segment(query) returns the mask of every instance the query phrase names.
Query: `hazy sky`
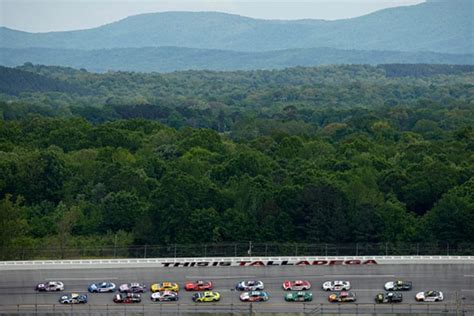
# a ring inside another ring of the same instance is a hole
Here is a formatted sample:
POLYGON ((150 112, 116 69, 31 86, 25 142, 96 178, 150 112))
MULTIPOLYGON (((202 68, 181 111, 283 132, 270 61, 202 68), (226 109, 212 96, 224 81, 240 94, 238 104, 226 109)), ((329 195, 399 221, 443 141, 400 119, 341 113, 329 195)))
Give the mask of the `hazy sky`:
POLYGON ((309 18, 330 20, 354 17, 362 15, 385 8, 406 5, 419 4, 425 0, 308 0, 304 1, 258 0, 216 0, 212 1, 194 0, 98 0, 94 1, 88 0, 0 0, 0 25, 19 30, 34 32, 40 32, 70 30, 89 28, 109 23, 132 15, 149 12, 172 11, 217 11, 238 14, 251 17, 269 19, 296 19, 309 18))

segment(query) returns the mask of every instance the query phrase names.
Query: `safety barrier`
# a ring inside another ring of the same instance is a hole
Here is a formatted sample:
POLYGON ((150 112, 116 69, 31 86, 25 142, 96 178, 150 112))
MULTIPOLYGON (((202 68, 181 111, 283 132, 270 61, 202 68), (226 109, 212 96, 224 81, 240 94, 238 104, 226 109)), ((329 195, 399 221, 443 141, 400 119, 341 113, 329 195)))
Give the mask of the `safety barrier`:
POLYGON ((366 256, 361 257, 247 257, 207 258, 158 258, 136 259, 108 259, 74 260, 14 261, 4 261, 0 262, 0 269, 15 269, 21 267, 30 267, 41 268, 66 266, 70 268, 72 266, 81 266, 81 268, 89 266, 96 267, 97 265, 114 267, 123 265, 146 266, 151 266, 165 268, 188 267, 215 267, 238 266, 242 267, 273 266, 302 266, 347 265, 362 265, 366 266, 370 265, 391 264, 474 264, 474 256, 366 256))

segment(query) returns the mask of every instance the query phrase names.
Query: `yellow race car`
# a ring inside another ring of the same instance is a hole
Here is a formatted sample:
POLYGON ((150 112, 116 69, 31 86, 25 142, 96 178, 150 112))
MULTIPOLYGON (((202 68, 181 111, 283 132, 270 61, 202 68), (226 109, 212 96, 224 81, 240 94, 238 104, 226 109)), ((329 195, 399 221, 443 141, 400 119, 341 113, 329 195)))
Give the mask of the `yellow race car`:
POLYGON ((168 282, 164 282, 162 283, 152 284, 150 288, 151 292, 155 293, 156 292, 160 292, 169 291, 178 292, 179 290, 179 285, 176 283, 168 282))
POLYGON ((195 302, 216 302, 220 300, 220 294, 217 292, 207 291, 205 292, 196 293, 192 296, 192 300, 195 302))

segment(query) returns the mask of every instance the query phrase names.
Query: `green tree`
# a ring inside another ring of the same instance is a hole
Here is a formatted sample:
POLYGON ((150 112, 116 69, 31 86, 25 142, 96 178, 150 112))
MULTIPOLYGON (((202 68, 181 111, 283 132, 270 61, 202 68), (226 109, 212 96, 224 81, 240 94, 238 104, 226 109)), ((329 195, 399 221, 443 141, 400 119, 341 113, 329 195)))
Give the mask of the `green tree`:
POLYGON ((28 225, 25 214, 25 209, 22 205, 22 200, 19 196, 17 199, 13 200, 11 195, 7 194, 0 202, 0 257, 6 259, 9 255, 9 248, 13 246, 15 242, 15 240, 25 235, 28 231, 28 225))

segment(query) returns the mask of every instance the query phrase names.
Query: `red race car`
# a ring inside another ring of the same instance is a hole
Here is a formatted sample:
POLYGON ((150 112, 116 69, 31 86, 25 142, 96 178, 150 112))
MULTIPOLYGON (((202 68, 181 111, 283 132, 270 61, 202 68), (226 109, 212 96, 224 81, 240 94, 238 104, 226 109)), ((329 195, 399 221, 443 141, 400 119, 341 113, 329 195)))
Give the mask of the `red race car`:
POLYGON ((191 282, 187 282, 185 285, 185 290, 188 291, 209 291, 213 289, 213 284, 211 281, 207 281, 199 280, 200 281, 191 282))
POLYGON ((295 281, 284 281, 282 286, 284 290, 291 291, 291 290, 296 291, 301 291, 308 290, 311 288, 311 284, 309 281, 297 280, 295 281))

